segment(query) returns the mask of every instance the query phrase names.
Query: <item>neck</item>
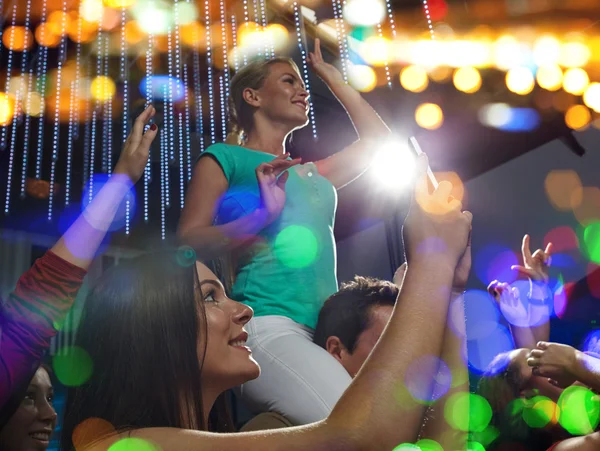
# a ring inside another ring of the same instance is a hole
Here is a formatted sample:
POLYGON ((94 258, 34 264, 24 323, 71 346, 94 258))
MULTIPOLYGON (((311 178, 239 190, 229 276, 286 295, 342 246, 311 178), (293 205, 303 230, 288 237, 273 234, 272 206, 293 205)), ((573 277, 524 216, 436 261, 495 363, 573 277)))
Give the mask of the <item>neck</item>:
POLYGON ((216 400, 221 393, 221 391, 203 390, 202 396, 204 420, 204 424, 208 425, 208 420, 210 412, 212 409, 216 400))
POLYGON ((287 136, 290 132, 289 126, 264 119, 256 115, 253 129, 250 132, 244 146, 245 147, 275 155, 280 155, 285 153, 285 141, 287 136))

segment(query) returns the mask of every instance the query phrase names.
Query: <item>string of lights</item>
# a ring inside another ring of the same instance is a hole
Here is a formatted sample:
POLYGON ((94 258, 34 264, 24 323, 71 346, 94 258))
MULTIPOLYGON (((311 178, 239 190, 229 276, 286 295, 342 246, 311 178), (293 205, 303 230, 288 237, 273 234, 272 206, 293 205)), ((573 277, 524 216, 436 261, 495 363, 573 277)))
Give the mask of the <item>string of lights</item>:
POLYGON ((395 39, 397 35, 394 17, 393 14, 391 2, 390 0, 386 0, 386 8, 388 17, 388 21, 390 25, 393 40, 394 39, 395 39))
MULTIPOLYGON (((94 107, 92 111, 91 124, 91 134, 89 158, 88 195, 88 201, 91 202, 94 194, 94 189, 95 155, 96 142, 97 120, 98 112, 101 106, 98 97, 100 96, 96 96, 94 107)), ((98 77, 103 73, 102 69, 103 61, 103 32, 99 28, 97 38, 96 78, 98 77)), ((101 89, 104 90, 104 82, 101 89)), ((105 39, 109 39, 107 35, 105 39)))
POLYGON ((206 37, 206 51, 208 91, 209 104, 210 124, 211 145, 216 142, 216 130, 214 104, 213 75, 213 67, 212 52, 210 18, 210 0, 205 0, 205 15, 206 37))
MULTIPOLYGON (((82 34, 82 20, 77 20, 76 41, 76 49, 75 72, 75 92, 79 94, 81 87, 81 72, 82 34)), ((74 139, 79 139, 80 121, 80 109, 76 108, 74 112, 74 128, 73 135, 74 139)))
POLYGON ((430 12, 429 7, 428 0, 422 0, 424 10, 430 33, 431 39, 435 41, 435 34, 430 12))
POLYGON ((260 58, 263 54, 263 46, 261 46, 259 42, 264 41, 264 30, 261 30, 260 23, 259 15, 258 0, 253 0, 253 12, 254 22, 255 36, 259 39, 253 39, 252 43, 256 48, 258 56, 260 58))
POLYGON ((102 170, 112 175, 112 148, 113 144, 112 135, 112 116, 113 94, 108 90, 110 89, 109 84, 112 85, 112 81, 109 77, 109 57, 110 53, 109 44, 110 39, 105 39, 104 60, 104 70, 103 97, 104 101, 103 122, 103 133, 104 137, 103 144, 103 153, 106 166, 102 170))
POLYGON ((237 41, 237 23, 236 16, 232 14, 231 19, 231 23, 233 47, 234 67, 235 72, 237 72, 239 68, 238 48, 237 41))
MULTIPOLYGON (((11 28, 12 31, 9 35, 9 41, 6 72, 5 88, 4 92, 8 93, 9 91, 11 80, 13 61, 13 57, 14 39, 15 35, 14 28, 11 28)), ((6 127, 1 127, 0 136, 0 149, 5 149, 7 145, 7 137, 8 127, 4 126, 6 127)), ((16 24, 18 2, 14 2, 12 6, 11 27, 14 27, 16 24)))
MULTIPOLYGON (((23 146, 20 191, 20 197, 24 198, 26 194, 26 185, 29 156, 29 144, 31 120, 31 102, 33 94, 32 92, 34 73, 33 75, 34 67, 33 63, 29 65, 29 69, 27 72, 28 52, 28 45, 25 45, 21 57, 21 73, 23 77, 27 73, 27 86, 25 94, 26 98, 25 105, 23 146)), ((31 4, 32 0, 27 0, 26 7, 26 12, 24 25, 26 29, 29 29, 31 18, 31 4)), ((15 136, 11 137, 14 141, 15 136)), ((0 0, 0 4, 1 6, 2 0, 0 0)))
POLYGON ((265 0, 259 0, 261 15, 260 13, 263 37, 265 49, 265 55, 266 59, 270 59, 275 57, 274 44, 271 33, 267 31, 268 24, 266 8, 265 4, 265 0))
MULTIPOLYGON (((244 18, 244 22, 243 26, 245 27, 245 31, 247 31, 247 27, 249 26, 250 20, 249 12, 248 7, 248 0, 243 0, 244 18)), ((244 66, 248 64, 248 58, 246 48, 246 46, 242 46, 243 64, 244 66)))
POLYGON ((165 174, 167 171, 165 167, 166 166, 167 154, 165 141, 166 141, 165 135, 166 131, 164 128, 160 132, 160 162, 161 176, 160 181, 161 203, 161 238, 163 241, 166 237, 166 186, 167 184, 165 174))
POLYGON ((187 181, 191 180, 192 171, 191 162, 191 133, 190 135, 191 120, 189 98, 189 93, 187 87, 189 85, 189 81, 187 64, 183 64, 183 69, 184 98, 185 123, 184 131, 185 135, 185 142, 186 164, 187 181))
MULTIPOLYGON (((294 9, 294 17, 296 30, 297 42, 301 55, 303 78, 307 92, 310 94, 310 85, 306 51, 302 43, 302 19, 299 6, 295 1, 293 5, 294 9)), ((309 97, 310 108, 309 113, 313 137, 314 140, 318 139, 314 110, 311 98, 309 97)))
MULTIPOLYGON (((146 53, 145 78, 146 82, 145 86, 146 90, 145 95, 145 109, 152 103, 153 97, 153 84, 152 80, 153 68, 153 58, 152 54, 153 48, 153 34, 149 33, 148 36, 148 47, 146 53)), ((151 179, 151 159, 149 157, 144 174, 143 187, 143 194, 144 204, 143 208, 144 212, 144 221, 146 224, 149 220, 149 186, 151 179)))
POLYGON ((174 160, 174 137, 175 131, 174 110, 173 106, 174 100, 173 90, 174 74, 174 69, 173 56, 174 50, 172 42, 172 29, 169 27, 167 31, 167 35, 168 49, 167 53, 168 65, 168 83, 167 102, 168 108, 165 109, 165 122, 167 126, 168 146, 168 153, 170 162, 174 160))
MULTIPOLYGON (((123 114, 121 130, 121 146, 123 146, 127 138, 129 131, 129 90, 128 63, 126 35, 126 22, 127 18, 125 5, 121 7, 121 30, 120 53, 120 80, 123 86, 123 114)), ((128 196, 126 200, 125 221, 125 231, 126 235, 130 235, 131 217, 131 203, 128 196)))
MULTIPOLYGON (((46 91, 47 61, 48 47, 42 44, 38 49, 38 58, 36 72, 36 77, 38 85, 38 90, 42 99, 46 99, 46 91)), ((44 108, 41 108, 39 116, 37 136, 37 153, 35 171, 35 177, 37 180, 41 179, 42 165, 44 144, 43 143, 44 133, 45 113, 44 108)), ((47 1, 43 0, 42 3, 41 20, 43 24, 46 21, 47 15, 47 1)), ((45 37, 46 27, 42 27, 40 30, 40 41, 45 43, 45 37)))
MULTIPOLYGON (((387 84, 390 89, 392 88, 392 83, 389 65, 389 62, 386 57, 386 59, 384 62, 384 69, 385 71, 387 84)), ((381 23, 378 23, 377 26, 378 35, 383 41, 383 32, 382 28, 381 23)))
MULTIPOLYGON (((14 159, 16 143, 16 140, 12 140, 11 143, 9 153, 9 160, 7 176, 7 183, 5 205, 5 214, 8 214, 10 211, 10 195, 12 184, 12 175, 14 164, 14 159)), ((19 121, 13 120, 12 125, 12 133, 14 134, 16 133, 17 123, 19 121)))
POLYGON ((348 74, 347 61, 345 57, 344 48, 344 36, 342 30, 341 22, 343 22, 340 1, 338 0, 332 0, 332 3, 334 15, 334 21, 336 30, 336 34, 338 42, 338 48, 340 57, 342 73, 343 78, 346 83, 348 82, 348 74))
POLYGON ((67 151, 67 160, 65 180, 65 206, 70 206, 70 197, 71 193, 70 191, 72 167, 72 156, 74 137, 75 126, 74 121, 74 102, 76 94, 75 85, 76 87, 76 82, 72 81, 70 86, 69 105, 69 123, 68 128, 67 151))
POLYGON ((200 77, 200 55, 196 48, 193 54, 193 71, 194 85, 194 93, 196 109, 195 113, 196 125, 196 129, 199 139, 200 152, 203 152, 205 147, 204 144, 203 110, 202 89, 200 77))
POLYGON ((179 178, 180 200, 180 207, 183 211, 185 200, 185 183, 186 179, 185 174, 184 153, 183 142, 183 116, 182 112, 178 112, 178 117, 179 144, 179 170, 180 174, 179 178))

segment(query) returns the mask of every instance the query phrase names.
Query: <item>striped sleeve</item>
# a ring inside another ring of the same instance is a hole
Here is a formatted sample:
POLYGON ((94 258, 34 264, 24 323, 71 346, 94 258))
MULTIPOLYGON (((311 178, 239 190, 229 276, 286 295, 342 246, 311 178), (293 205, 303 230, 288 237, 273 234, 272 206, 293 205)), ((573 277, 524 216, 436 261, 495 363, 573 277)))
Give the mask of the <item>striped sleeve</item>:
POLYGON ((62 259, 49 250, 44 256, 37 260, 31 268, 21 276, 15 289, 3 305, 0 314, 0 408, 4 405, 14 388, 23 383, 23 378, 30 378, 50 344, 50 340, 56 333, 56 325, 62 324, 83 282, 86 271, 62 259))

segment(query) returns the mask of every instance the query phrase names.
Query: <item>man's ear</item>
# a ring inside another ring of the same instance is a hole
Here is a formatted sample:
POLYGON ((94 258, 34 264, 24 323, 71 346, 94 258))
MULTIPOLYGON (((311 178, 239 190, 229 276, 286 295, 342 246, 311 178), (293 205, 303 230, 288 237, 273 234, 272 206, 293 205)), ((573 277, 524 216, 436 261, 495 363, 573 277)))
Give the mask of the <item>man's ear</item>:
POLYGON ((326 340, 325 349, 329 353, 340 362, 342 362, 345 356, 346 356, 350 353, 348 351, 341 341, 337 336, 331 336, 326 340))
POLYGON ((259 107, 260 105, 260 97, 258 91, 254 89, 250 88, 245 88, 242 94, 243 100, 248 104, 253 107, 259 107))

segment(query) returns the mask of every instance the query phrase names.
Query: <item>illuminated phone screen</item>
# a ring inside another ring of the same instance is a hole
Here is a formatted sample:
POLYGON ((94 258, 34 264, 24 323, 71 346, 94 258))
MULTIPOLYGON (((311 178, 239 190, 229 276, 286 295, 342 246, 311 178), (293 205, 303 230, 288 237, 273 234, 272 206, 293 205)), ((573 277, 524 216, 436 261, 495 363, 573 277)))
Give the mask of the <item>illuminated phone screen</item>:
MULTIPOLYGON (((416 154, 418 156, 424 153, 415 137, 414 136, 409 138, 409 144, 413 150, 416 154)), ((429 165, 428 166, 427 171, 427 175, 430 182, 434 189, 438 189, 437 188, 439 184, 429 165)))

